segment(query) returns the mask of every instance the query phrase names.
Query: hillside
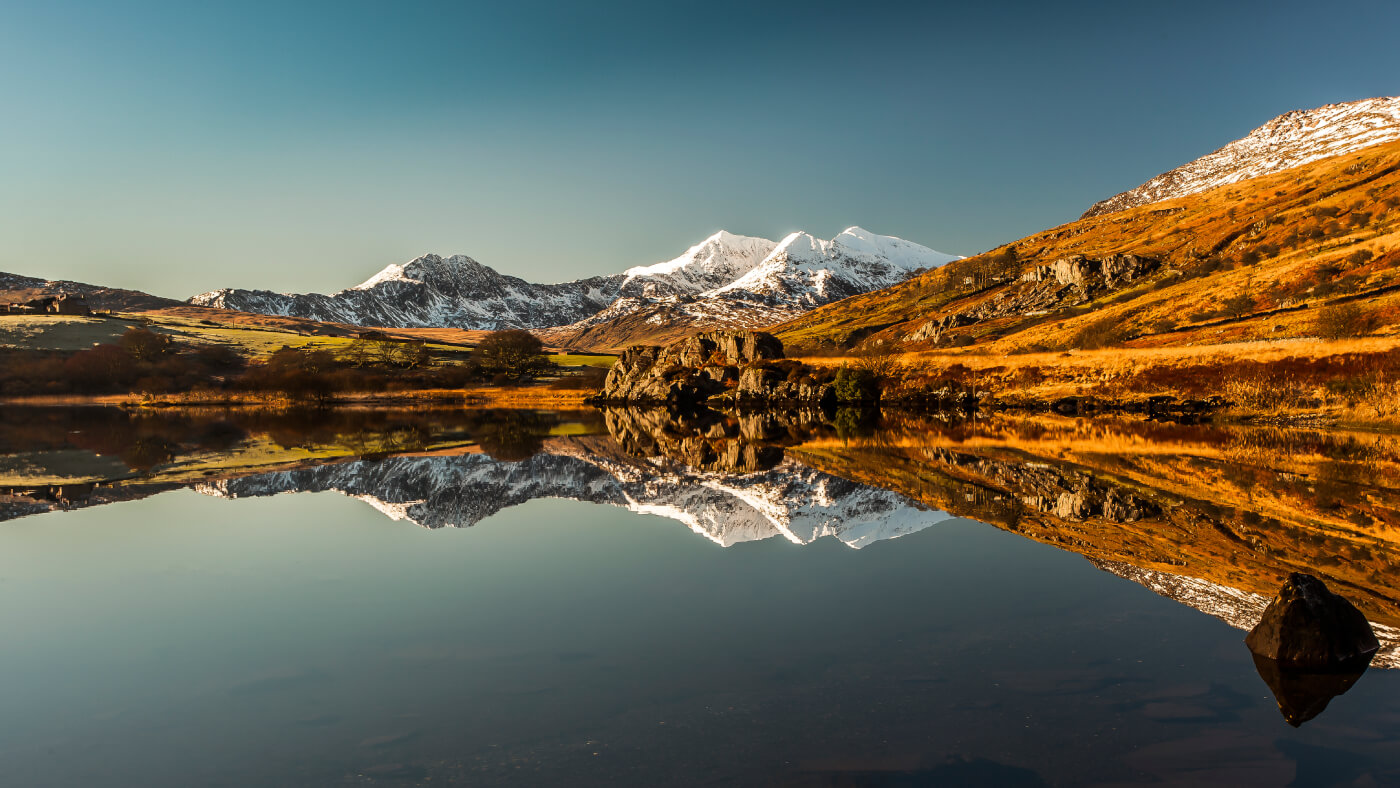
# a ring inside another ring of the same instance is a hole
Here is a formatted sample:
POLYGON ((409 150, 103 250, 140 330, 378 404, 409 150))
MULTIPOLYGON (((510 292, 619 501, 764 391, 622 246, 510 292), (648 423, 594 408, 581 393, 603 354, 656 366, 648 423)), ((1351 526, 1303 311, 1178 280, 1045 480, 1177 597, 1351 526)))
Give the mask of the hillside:
POLYGON ((1193 195, 1088 218, 1047 230, 888 288, 826 305, 772 329, 788 346, 812 353, 883 344, 903 350, 995 355, 1100 347, 1150 348, 1194 346, 1296 337, 1371 335, 1395 338, 1400 317, 1400 142, 1391 142, 1193 195), (1352 303, 1344 312, 1326 307, 1352 303))
POLYGON ((1212 153, 1153 178, 1140 186, 1094 204, 1081 219, 1200 192, 1219 186, 1274 173, 1326 158, 1356 151, 1374 145, 1400 139, 1400 96, 1326 105, 1317 109, 1292 111, 1279 116, 1240 139, 1232 142, 1212 153))

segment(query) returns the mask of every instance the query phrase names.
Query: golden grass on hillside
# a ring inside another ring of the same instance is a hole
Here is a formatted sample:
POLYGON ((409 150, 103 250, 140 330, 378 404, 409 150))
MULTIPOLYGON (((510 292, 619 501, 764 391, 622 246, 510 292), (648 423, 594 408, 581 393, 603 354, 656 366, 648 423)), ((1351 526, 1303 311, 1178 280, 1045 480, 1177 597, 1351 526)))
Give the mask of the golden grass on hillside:
POLYGON ((1063 306, 1046 315, 1019 315, 982 321, 952 332, 993 352, 1006 353, 1041 347, 1066 348, 1097 323, 1116 344, 1173 345, 1313 334, 1315 309, 1333 301, 1373 293, 1369 308, 1381 334, 1395 334, 1400 317, 1400 300, 1379 290, 1400 285, 1400 143, 1391 143, 1189 196, 1061 225, 886 289, 838 301, 772 329, 792 347, 847 346, 872 339, 899 342, 929 320, 969 310, 1020 287, 1019 273, 1075 254, 1098 258, 1123 251, 1161 260, 1162 268, 1143 281, 1085 304, 1063 306), (1016 260, 1005 279, 980 289, 965 283, 992 259, 1000 260, 1008 247, 1015 248, 1016 260))

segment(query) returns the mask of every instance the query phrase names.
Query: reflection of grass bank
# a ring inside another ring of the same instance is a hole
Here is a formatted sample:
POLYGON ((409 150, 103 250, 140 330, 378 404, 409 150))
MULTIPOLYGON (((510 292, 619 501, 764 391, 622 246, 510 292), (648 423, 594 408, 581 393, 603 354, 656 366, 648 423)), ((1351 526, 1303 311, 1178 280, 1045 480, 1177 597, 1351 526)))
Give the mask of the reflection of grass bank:
MULTIPOLYGON (((583 389, 564 389, 543 385, 511 387, 471 387, 456 389, 425 389, 390 392, 342 392, 316 404, 320 407, 344 409, 425 407, 506 407, 568 409, 584 407, 584 400, 594 392, 583 389)), ((0 398, 0 405, 31 407, 65 407, 106 406, 161 409, 240 408, 284 410, 306 407, 306 399, 277 392, 193 391, 166 394, 46 395, 0 398)))
POLYGON ((0 499, 7 488, 81 484, 162 485, 212 481, 313 464, 406 454, 489 453, 525 456, 549 435, 587 435, 601 430, 601 419, 592 409, 429 408, 417 409, 230 409, 222 408, 136 411, 95 407, 0 409, 0 499))
POLYGON ((1085 556, 1196 578, 1269 596, 1291 571, 1304 571, 1324 578, 1358 604, 1373 619, 1392 625, 1400 622, 1400 445, 1394 435, 1359 432, 1326 432, 1237 425, 1156 423, 1138 419, 1085 419, 999 415, 947 423, 914 414, 884 414, 879 432, 868 437, 811 439, 787 451, 800 461, 835 475, 899 492, 934 508, 989 523, 1085 556))

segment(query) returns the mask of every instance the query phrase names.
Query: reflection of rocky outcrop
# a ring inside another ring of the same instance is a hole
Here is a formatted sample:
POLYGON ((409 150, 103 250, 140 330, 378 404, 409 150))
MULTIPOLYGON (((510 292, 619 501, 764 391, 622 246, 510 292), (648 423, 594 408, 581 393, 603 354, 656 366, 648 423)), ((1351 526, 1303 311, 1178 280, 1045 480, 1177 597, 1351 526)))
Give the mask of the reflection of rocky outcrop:
POLYGON ((1025 506, 1071 522, 1098 519, 1119 523, 1135 522, 1158 515, 1161 510, 1157 504, 1120 485, 1116 485, 1083 471, 1037 463, 1014 462, 992 459, 937 448, 926 450, 930 460, 951 467, 962 469, 1003 489, 1014 491, 1025 506))
POLYGON ((429 528, 470 526, 503 509, 539 498, 562 498, 614 505, 675 520, 724 546, 779 536, 801 545, 831 535, 854 548, 912 533, 947 518, 944 514, 919 507, 898 494, 833 477, 788 461, 758 471, 712 472, 686 467, 669 457, 643 458, 623 450, 610 438, 549 438, 541 453, 519 462, 500 462, 482 454, 398 457, 285 471, 196 486, 203 493, 231 498, 332 490, 359 498, 394 519, 407 519, 429 528))
POLYGON ((734 472, 751 472, 774 467, 783 457, 782 446, 797 442, 823 428, 822 413, 815 411, 778 412, 770 411, 753 411, 727 414, 703 408, 683 411, 631 408, 612 408, 605 411, 605 423, 609 433, 625 453, 642 458, 665 458, 678 466, 707 471, 734 472))
POLYGON ((753 472, 772 468, 783 458, 781 447, 755 442, 745 434, 738 419, 706 409, 683 414, 633 409, 611 409, 604 414, 608 430, 624 451, 638 457, 666 457, 684 467, 708 471, 753 472))

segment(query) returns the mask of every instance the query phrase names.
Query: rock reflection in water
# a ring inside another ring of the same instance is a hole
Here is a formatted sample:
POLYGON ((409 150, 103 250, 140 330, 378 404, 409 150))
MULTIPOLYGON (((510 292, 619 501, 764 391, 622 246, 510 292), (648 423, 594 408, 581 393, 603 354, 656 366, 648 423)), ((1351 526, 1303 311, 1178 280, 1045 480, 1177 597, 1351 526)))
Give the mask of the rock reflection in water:
POLYGON ((1273 694, 1284 718, 1291 726, 1298 727, 1321 714, 1327 707, 1332 699, 1345 693, 1353 686, 1366 670, 1366 665, 1348 670, 1328 671, 1307 671, 1287 667, 1275 660, 1253 654, 1253 659, 1256 669, 1273 694))

